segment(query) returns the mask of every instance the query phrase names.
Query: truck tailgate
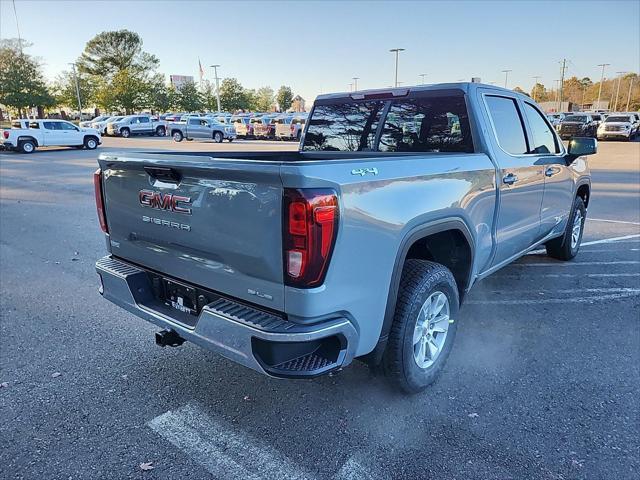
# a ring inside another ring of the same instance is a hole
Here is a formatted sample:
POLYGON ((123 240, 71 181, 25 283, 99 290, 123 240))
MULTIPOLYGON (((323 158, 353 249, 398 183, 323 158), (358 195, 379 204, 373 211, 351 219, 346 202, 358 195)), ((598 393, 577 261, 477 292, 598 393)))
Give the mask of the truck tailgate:
POLYGON ((123 155, 102 154, 99 161, 103 174, 103 193, 112 254, 171 277, 244 300, 278 310, 284 309, 282 253, 282 187, 279 163, 247 160, 219 159, 205 156, 137 154, 123 155))

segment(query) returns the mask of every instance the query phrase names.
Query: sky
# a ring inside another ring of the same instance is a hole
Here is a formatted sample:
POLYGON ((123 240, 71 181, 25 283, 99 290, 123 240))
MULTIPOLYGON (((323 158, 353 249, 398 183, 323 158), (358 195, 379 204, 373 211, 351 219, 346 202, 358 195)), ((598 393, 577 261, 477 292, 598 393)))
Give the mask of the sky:
MULTIPOLYGON (((92 1, 14 0, 21 36, 34 45, 26 51, 39 58, 46 78, 52 80, 80 55, 86 42, 101 31, 127 29, 137 32, 144 40, 144 49, 160 58, 160 73, 199 76, 198 59, 205 68, 205 80, 213 77, 211 64, 220 64, 219 77, 236 77, 246 88, 287 85, 311 103, 317 94, 350 90, 351 77, 359 77, 358 89, 389 87, 394 83, 394 57, 389 48, 406 48, 400 55, 398 79, 404 86, 422 83, 420 74, 426 73, 426 84, 480 78, 484 82, 504 86, 505 74, 501 71, 509 68, 508 87, 530 90, 537 75, 549 89, 560 76, 560 60, 567 58, 567 76, 589 77, 599 81, 601 71, 597 64, 608 63, 604 77, 613 77, 618 72, 640 72, 640 1, 449 1, 276 1, 255 2, 246 0, 225 1, 131 0, 92 1)), ((0 0, 0 38, 18 37, 12 0, 0 0)))

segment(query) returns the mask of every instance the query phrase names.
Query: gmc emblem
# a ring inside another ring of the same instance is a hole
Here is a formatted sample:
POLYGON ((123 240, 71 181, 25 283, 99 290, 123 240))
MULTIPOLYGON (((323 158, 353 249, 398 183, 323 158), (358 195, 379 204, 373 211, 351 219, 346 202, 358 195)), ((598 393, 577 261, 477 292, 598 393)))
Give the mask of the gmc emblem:
POLYGON ((163 193, 149 190, 140 190, 139 195, 139 203, 143 206, 155 209, 190 215, 192 214, 191 208, 186 208, 191 205, 191 199, 188 197, 176 195, 168 193, 164 194, 163 193))

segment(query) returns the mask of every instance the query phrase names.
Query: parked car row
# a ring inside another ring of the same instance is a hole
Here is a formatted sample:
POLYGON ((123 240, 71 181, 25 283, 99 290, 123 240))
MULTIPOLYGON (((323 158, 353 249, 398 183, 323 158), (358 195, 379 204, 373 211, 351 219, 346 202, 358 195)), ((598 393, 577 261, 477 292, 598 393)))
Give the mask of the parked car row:
POLYGON ((640 127, 640 114, 631 112, 613 113, 591 112, 570 112, 547 115, 561 138, 566 140, 575 137, 592 137, 602 140, 610 138, 621 138, 630 140, 639 133, 640 127))

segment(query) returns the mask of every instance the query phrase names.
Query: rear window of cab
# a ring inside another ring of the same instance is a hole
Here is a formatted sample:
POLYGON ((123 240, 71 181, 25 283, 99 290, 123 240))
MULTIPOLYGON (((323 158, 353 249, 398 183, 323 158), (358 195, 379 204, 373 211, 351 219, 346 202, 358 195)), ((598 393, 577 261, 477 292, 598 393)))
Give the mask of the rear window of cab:
POLYGON ((399 152, 417 153, 424 152, 457 152, 472 153, 474 150, 465 98, 460 94, 438 95, 386 100, 355 101, 343 100, 339 103, 316 104, 309 120, 302 151, 338 151, 351 152, 360 151, 399 152))

